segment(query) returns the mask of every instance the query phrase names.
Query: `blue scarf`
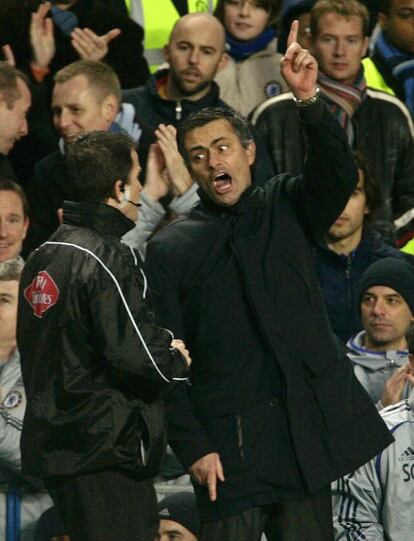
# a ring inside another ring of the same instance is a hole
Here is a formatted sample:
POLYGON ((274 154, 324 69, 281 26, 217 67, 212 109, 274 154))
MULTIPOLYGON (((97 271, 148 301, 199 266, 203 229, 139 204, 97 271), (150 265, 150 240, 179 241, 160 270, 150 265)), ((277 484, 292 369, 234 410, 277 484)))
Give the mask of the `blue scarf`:
POLYGON ((374 54, 377 54, 382 57, 386 65, 395 79, 401 82, 404 91, 405 103, 410 110, 412 115, 414 115, 414 56, 402 52, 393 45, 384 34, 383 32, 380 32, 374 48, 374 54))
POLYGON ((249 57, 253 54, 266 48, 269 43, 276 37, 276 31, 270 27, 263 31, 260 35, 253 39, 248 41, 240 41, 233 38, 227 32, 226 37, 227 47, 226 51, 235 61, 241 61, 249 57))

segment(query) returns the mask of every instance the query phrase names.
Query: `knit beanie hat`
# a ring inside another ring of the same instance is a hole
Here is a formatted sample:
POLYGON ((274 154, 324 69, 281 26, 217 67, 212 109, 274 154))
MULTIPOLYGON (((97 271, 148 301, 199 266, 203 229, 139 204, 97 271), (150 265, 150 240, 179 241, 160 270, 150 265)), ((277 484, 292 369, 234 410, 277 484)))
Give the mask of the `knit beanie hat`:
POLYGON ((363 294, 371 287, 376 286, 384 286, 392 288, 400 294, 408 305, 414 316, 414 267, 409 263, 406 260, 392 257, 388 257, 379 260, 370 265, 363 274, 358 285, 358 306, 360 306, 363 294))
POLYGON ((179 523, 192 533, 194 536, 198 537, 200 532, 200 526, 199 517, 194 494, 190 492, 181 492, 166 497, 158 503, 158 509, 159 519, 170 520, 179 523))

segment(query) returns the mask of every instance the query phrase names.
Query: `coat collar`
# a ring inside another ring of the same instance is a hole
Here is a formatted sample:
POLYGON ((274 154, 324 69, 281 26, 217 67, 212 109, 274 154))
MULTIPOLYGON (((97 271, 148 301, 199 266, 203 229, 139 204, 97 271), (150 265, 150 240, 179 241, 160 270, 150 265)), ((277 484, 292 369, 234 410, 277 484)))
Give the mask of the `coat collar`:
POLYGON ((135 223, 120 212, 119 210, 104 203, 92 202, 76 203, 78 202, 65 201, 63 207, 63 223, 82 227, 86 227, 94 230, 101 234, 109 235, 121 238, 124 234, 135 226, 135 223))

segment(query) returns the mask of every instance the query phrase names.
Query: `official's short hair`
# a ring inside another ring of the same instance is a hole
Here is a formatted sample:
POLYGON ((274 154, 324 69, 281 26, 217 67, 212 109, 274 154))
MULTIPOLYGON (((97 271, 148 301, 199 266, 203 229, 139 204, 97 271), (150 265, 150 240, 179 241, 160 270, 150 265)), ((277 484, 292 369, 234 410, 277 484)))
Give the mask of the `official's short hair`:
POLYGON ((5 281, 12 281, 14 280, 19 281, 22 270, 24 266, 24 261, 22 257, 18 256, 17 257, 0 262, 0 282, 5 281))
POLYGON ((407 332, 405 337, 407 342, 407 348, 409 353, 413 355, 414 355, 414 324, 412 324, 409 328, 407 332))
POLYGON ((190 166, 189 156, 185 148, 185 138, 188 133, 213 121, 223 119, 227 120, 240 140, 241 145, 245 148, 253 141, 253 137, 247 121, 245 118, 234 110, 227 108, 214 107, 210 108, 205 108, 188 116, 179 126, 177 132, 177 141, 178 149, 183 157, 186 164, 190 166))
POLYGON ((26 219, 29 215, 29 207, 27 198, 23 189, 20 185, 13 181, 8 179, 0 178, 0 191, 11 191, 16 193, 20 199, 22 203, 24 216, 26 219))
MULTIPOLYGON (((269 17, 268 26, 272 26, 275 27, 278 23, 283 3, 283 0, 255 0, 253 3, 258 7, 263 9, 269 13, 269 17)), ((226 4, 231 3, 231 0, 218 0, 216 7, 214 11, 214 14, 224 26, 224 8, 226 4)))
POLYGON ((18 79, 22 80, 28 87, 29 85, 28 78, 24 73, 7 63, 8 62, 0 61, 0 101, 5 101, 8 109, 12 109, 16 100, 18 100, 21 96, 18 86, 18 79))
POLYGON ((311 34, 314 39, 319 31, 319 22, 322 16, 332 13, 342 16, 346 18, 353 16, 356 16, 360 18, 362 22, 362 26, 364 35, 367 36, 369 32, 369 26, 370 22, 369 13, 366 7, 362 3, 357 0, 318 0, 311 10, 311 34))
POLYGON ((117 180, 126 181, 133 165, 131 155, 131 151, 136 148, 134 141, 127 135, 123 133, 114 133, 102 131, 95 131, 78 136, 72 144, 67 146, 65 158, 67 172, 69 179, 69 189, 72 200, 78 202, 104 202, 110 197, 115 197, 114 185, 117 180))
POLYGON ((364 179, 364 188, 366 199, 366 205, 369 210, 369 214, 365 215, 364 222, 370 223, 376 220, 378 211, 382 208, 383 200, 379 184, 376 178, 374 165, 360 152, 355 151, 353 154, 355 162, 359 170, 362 171, 364 179))
POLYGON ((94 89, 96 93, 97 101, 102 102, 107 96, 112 95, 116 97, 119 104, 122 102, 122 97, 121 86, 118 77, 112 68, 108 65, 102 62, 87 60, 78 60, 66 66, 57 72, 54 77, 55 84, 63 84, 77 76, 84 75, 89 83, 94 89))

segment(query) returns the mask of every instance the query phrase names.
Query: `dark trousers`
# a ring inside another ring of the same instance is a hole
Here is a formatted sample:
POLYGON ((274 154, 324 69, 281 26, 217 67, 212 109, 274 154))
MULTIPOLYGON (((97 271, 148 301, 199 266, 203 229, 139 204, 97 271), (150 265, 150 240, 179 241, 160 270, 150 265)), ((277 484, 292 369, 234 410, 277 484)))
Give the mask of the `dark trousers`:
POLYGON ((118 470, 105 470, 69 477, 56 477, 45 480, 45 484, 68 531, 71 541, 153 541, 158 532, 158 516, 156 495, 151 481, 137 481, 128 477, 118 470))
POLYGON ((263 532, 269 541, 333 541, 332 509, 331 502, 331 491, 329 487, 317 493, 304 499, 284 501, 270 506, 257 507, 219 521, 204 524, 198 541, 260 541, 263 532))

